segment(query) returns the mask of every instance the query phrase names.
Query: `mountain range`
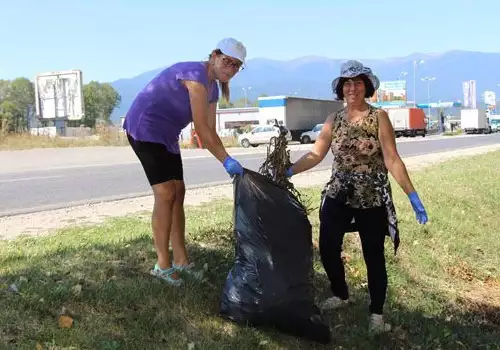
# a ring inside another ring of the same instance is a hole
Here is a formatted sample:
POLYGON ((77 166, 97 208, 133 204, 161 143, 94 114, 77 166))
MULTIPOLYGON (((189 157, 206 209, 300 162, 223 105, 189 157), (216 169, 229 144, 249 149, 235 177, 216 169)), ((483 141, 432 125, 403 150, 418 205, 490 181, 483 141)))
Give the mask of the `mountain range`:
MULTIPOLYGON (((491 90, 500 95, 500 53, 490 53, 456 50, 434 54, 412 54, 407 56, 382 59, 358 59, 364 64, 372 68, 381 81, 406 79, 408 100, 413 101, 414 91, 414 61, 419 62, 416 66, 415 75, 416 99, 418 103, 428 103, 428 83, 421 79, 425 77, 435 77, 430 86, 431 102, 463 100, 462 82, 466 80, 476 80, 477 101, 481 101, 484 90, 491 90)), ((233 78, 230 84, 232 100, 237 100, 245 96, 244 88, 247 88, 247 98, 254 101, 260 94, 273 95, 294 95, 313 98, 332 98, 331 81, 339 74, 340 66, 347 59, 334 59, 316 56, 306 56, 291 60, 282 61, 265 58, 255 58, 247 61, 245 69, 233 78)), ((110 83, 122 95, 122 103, 113 111, 112 120, 116 121, 126 113, 135 96, 143 86, 165 67, 161 67, 130 78, 117 80, 110 83)))

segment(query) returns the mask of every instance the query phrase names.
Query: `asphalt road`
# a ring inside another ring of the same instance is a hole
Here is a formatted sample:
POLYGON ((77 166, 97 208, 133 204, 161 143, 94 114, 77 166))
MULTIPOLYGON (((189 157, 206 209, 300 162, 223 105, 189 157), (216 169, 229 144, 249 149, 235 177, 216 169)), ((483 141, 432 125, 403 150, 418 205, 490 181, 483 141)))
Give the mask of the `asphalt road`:
MULTIPOLYGON (((142 169, 137 161, 130 161, 104 164, 91 164, 91 166, 76 165, 55 167, 44 170, 39 169, 5 173, 0 173, 0 217, 14 214, 34 212, 39 210, 61 208, 79 204, 126 198, 149 194, 150 189, 142 169)), ((454 137, 415 139, 409 142, 398 142, 398 150, 402 156, 412 156, 491 144, 500 143, 500 134, 465 137, 454 137)), ((185 156, 184 161, 184 167, 186 186, 191 187, 212 183, 228 182, 229 178, 222 166, 212 156, 185 156)), ((241 154, 235 157, 241 162, 244 167, 257 171, 265 158, 264 152, 256 154, 241 154)), ((325 159, 316 169, 327 167, 331 164, 331 153, 325 159)), ((297 159, 307 151, 301 150, 291 152, 292 161, 297 159)))

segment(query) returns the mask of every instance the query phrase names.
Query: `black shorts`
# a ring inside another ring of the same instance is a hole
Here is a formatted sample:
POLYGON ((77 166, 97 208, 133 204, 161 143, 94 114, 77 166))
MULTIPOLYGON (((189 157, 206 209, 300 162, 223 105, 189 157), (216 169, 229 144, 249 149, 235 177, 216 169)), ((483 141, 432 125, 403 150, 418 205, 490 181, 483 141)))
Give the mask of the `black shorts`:
POLYGON ((178 180, 183 181, 183 168, 181 155, 172 153, 168 151, 165 145, 158 143, 139 141, 127 134, 128 141, 141 163, 147 178, 151 186, 173 180, 178 180))

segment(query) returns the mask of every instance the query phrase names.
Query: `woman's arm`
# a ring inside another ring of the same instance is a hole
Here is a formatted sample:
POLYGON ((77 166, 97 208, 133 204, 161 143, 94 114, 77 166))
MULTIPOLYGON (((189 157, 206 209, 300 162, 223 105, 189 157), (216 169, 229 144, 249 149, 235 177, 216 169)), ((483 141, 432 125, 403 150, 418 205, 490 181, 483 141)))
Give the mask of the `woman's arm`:
POLYGON ((415 191, 415 190, 407 172, 406 167, 398 153, 395 140, 393 127, 387 114, 384 110, 380 110, 378 115, 379 129, 379 138, 384 158, 384 161, 387 168, 399 185, 407 195, 415 191))
POLYGON ((195 129, 202 142, 213 155, 222 163, 229 156, 227 152, 215 130, 215 109, 211 107, 207 108, 208 94, 206 87, 201 83, 194 81, 185 80, 183 82, 189 92, 190 101, 195 129), (209 112, 214 109, 214 115, 209 115, 209 112))
POLYGON ((216 131, 216 112, 217 102, 212 102, 214 103, 210 103, 208 109, 208 123, 209 127, 213 130, 216 131))
POLYGON ((424 224, 429 220, 425 209, 416 191, 415 190, 407 172, 406 166, 404 164, 397 151, 393 128, 389 118, 386 112, 381 109, 378 116, 379 126, 379 138, 381 145, 385 164, 388 170, 396 180, 399 185, 408 196, 413 209, 415 212, 417 221, 421 224, 424 224))
POLYGON ((332 141, 332 131, 333 119, 336 114, 332 113, 326 119, 323 126, 319 136, 312 148, 311 151, 306 154, 297 161, 290 169, 289 175, 297 174, 308 170, 314 167, 322 161, 325 157, 328 152, 330 146, 332 141))

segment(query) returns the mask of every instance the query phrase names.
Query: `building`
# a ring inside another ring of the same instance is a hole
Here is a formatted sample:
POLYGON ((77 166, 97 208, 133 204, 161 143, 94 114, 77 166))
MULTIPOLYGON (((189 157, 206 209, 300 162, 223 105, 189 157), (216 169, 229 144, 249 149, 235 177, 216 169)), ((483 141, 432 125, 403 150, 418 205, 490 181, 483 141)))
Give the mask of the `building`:
MULTIPOLYGON (((259 108, 255 107, 248 107, 244 108, 237 108, 217 109, 216 114, 216 132, 223 135, 227 133, 230 134, 230 130, 233 129, 243 127, 249 125, 255 125, 262 124, 259 118, 259 108)), ((185 141, 189 140, 191 136, 191 132, 194 128, 194 124, 190 123, 181 133, 181 141, 185 141)))
MULTIPOLYGON (((322 99, 317 99, 294 96, 270 96, 266 97, 258 97, 258 107, 217 109, 216 114, 216 131, 221 136, 227 136, 234 135, 234 129, 241 128, 250 125, 263 125, 274 124, 277 120, 279 124, 284 125, 290 130, 295 139, 299 139, 302 132, 311 130, 316 124, 323 123, 327 116, 332 112, 342 107, 343 103, 338 101, 322 99)), ((181 141, 185 142, 189 140, 194 126, 192 122, 181 132, 181 141)))

